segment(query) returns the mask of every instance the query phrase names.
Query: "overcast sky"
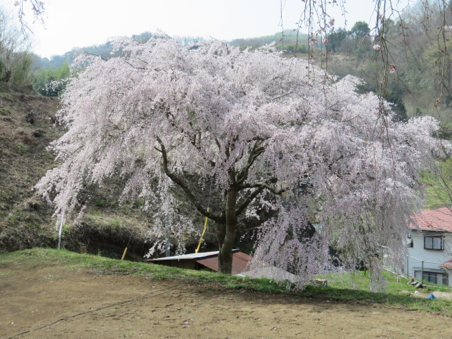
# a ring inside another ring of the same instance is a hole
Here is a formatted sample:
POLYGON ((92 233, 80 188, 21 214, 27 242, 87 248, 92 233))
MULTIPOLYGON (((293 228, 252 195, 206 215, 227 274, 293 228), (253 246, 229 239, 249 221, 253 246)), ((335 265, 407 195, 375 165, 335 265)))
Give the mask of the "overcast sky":
MULTIPOLYGON (((254 37, 273 34, 281 30, 280 21, 280 0, 43 0, 46 4, 46 30, 36 24, 31 25, 35 35, 34 52, 43 57, 65 53, 73 48, 105 43, 108 38, 118 36, 129 36, 159 29, 172 36, 212 37, 223 40, 254 37)), ((346 6, 348 23, 347 28, 351 28, 356 21, 365 21, 371 24, 375 19, 372 15, 374 0, 348 0, 346 6)), ((283 0, 283 24, 285 29, 293 29, 300 16, 304 3, 300 0, 283 0)), ((330 12, 336 18, 336 27, 344 27, 341 11, 337 9, 330 12)), ((405 7, 409 0, 403 0, 400 8, 405 7)))

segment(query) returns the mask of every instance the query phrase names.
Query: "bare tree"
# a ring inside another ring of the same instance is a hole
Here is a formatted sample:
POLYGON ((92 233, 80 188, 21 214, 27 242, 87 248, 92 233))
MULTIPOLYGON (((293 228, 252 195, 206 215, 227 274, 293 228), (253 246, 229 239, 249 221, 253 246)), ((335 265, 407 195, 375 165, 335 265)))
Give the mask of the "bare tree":
POLYGON ((18 29, 14 23, 11 16, 6 14, 5 11, 0 8, 0 81, 9 84, 22 85, 28 85, 30 80, 31 65, 32 61, 29 51, 30 47, 30 43, 28 38, 24 32, 18 29))

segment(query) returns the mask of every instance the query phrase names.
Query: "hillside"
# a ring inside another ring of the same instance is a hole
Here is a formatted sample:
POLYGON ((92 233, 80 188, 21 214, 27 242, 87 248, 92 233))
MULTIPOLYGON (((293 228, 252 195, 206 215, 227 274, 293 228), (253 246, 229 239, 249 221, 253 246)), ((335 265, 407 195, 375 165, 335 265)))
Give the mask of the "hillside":
MULTIPOLYGON (((30 91, 2 86, 0 90, 0 253, 38 246, 43 247, 55 247, 57 243, 57 235, 52 208, 33 192, 33 187, 46 171, 55 165, 53 154, 46 150, 50 142, 62 135, 63 130, 55 124, 55 114, 59 104, 58 99, 45 97, 30 91)), ((63 247, 79 252, 81 245, 88 245, 89 252, 119 258, 128 244, 128 259, 140 260, 147 250, 146 240, 147 218, 138 211, 139 206, 131 204, 119 207, 107 202, 114 200, 110 196, 114 190, 114 186, 99 192, 93 192, 94 196, 92 203, 88 205, 88 212, 77 225, 65 225, 63 235, 63 247)))
POLYGON ((8 251, 25 248, 36 245, 45 246, 52 246, 54 241, 50 226, 50 218, 51 212, 43 202, 33 196, 32 188, 37 181, 53 164, 53 156, 46 149, 47 145, 61 134, 60 130, 53 126, 55 119, 55 114, 58 104, 57 100, 40 96, 31 92, 3 87, 0 93, 0 241, 0 251, 8 251))

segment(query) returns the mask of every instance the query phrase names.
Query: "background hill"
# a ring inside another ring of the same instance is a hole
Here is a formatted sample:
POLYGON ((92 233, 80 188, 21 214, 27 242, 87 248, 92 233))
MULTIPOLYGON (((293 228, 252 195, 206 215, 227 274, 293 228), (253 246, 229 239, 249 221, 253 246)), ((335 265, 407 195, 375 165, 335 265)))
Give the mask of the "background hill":
MULTIPOLYGON (((395 66, 396 71, 387 78, 383 90, 379 83, 384 66, 381 62, 380 50, 374 50, 375 45, 383 44, 366 22, 357 22, 348 30, 340 28, 327 34, 326 37, 305 35, 292 31, 277 32, 273 35, 242 39, 235 39, 229 42, 232 46, 255 49, 273 43, 287 57, 300 57, 312 60, 315 64, 340 78, 348 74, 358 76, 366 82, 359 90, 363 92, 382 92, 383 97, 394 104, 393 108, 398 113, 400 121, 413 116, 429 115, 438 118, 442 123, 444 136, 452 136, 452 117, 450 113, 451 98, 449 86, 452 76, 450 66, 449 39, 446 39, 446 45, 442 44, 438 29, 441 20, 434 13, 423 29, 419 29, 419 24, 423 19, 419 11, 415 7, 403 13, 404 27, 398 22, 387 19, 385 29, 385 39, 390 43, 385 43, 388 53, 388 63, 395 66)), ((34 73, 32 82, 35 89, 45 96, 57 96, 62 88, 52 91, 45 90, 45 84, 69 76, 69 66, 78 54, 85 52, 107 58, 111 57, 111 42, 105 44, 74 49, 62 55, 54 56, 49 59, 32 55, 34 73)), ((149 31, 132 37, 145 43, 152 35, 149 31)), ((191 44, 202 39, 190 37, 181 37, 182 43, 191 44)))

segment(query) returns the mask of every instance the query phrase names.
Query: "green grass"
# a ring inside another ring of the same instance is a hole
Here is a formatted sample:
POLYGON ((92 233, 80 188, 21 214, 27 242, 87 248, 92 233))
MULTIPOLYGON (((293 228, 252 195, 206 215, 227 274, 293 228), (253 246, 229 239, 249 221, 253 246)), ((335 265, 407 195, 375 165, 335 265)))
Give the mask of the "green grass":
MULTIPOLYGON (((189 284, 208 285, 234 290, 241 291, 245 290, 272 294, 276 293, 286 294, 292 298, 309 298, 333 300, 345 302, 356 302, 366 304, 381 304, 387 306, 404 307, 413 310, 422 310, 432 312, 438 312, 444 315, 452 316, 452 301, 417 298, 409 295, 415 291, 415 287, 407 284, 407 279, 399 278, 388 272, 384 272, 383 276, 387 279, 388 289, 386 293, 369 292, 369 277, 359 272, 352 274, 334 274, 326 276, 328 283, 327 287, 309 285, 302 291, 290 291, 286 289, 287 283, 276 283, 267 279, 253 279, 224 275, 214 272, 188 270, 145 263, 117 260, 93 255, 83 254, 62 250, 34 248, 34 249, 0 254, 0 269, 7 264, 34 266, 55 266, 59 265, 71 270, 89 269, 98 274, 113 275, 142 275, 150 277, 155 280, 162 280, 169 279, 184 282, 189 284)), ((425 287, 422 293, 430 293, 437 290, 451 290, 441 286, 425 287)))
MULTIPOLYGON (((452 317, 452 301, 442 299, 438 300, 428 299, 411 296, 417 289, 413 286, 407 284, 409 279, 399 277, 387 271, 382 273, 387 282, 387 289, 385 293, 371 292, 369 290, 370 281, 368 276, 360 272, 341 274, 333 274, 326 276, 328 283, 328 287, 318 287, 308 286, 303 293, 312 295, 318 298, 324 298, 347 301, 357 301, 365 303, 376 303, 391 306, 405 307, 412 310, 422 310, 432 312, 439 312, 452 317)), ((452 289, 448 288, 443 285, 430 285, 423 288, 420 292, 425 294, 429 294, 436 291, 452 292, 452 289)))

